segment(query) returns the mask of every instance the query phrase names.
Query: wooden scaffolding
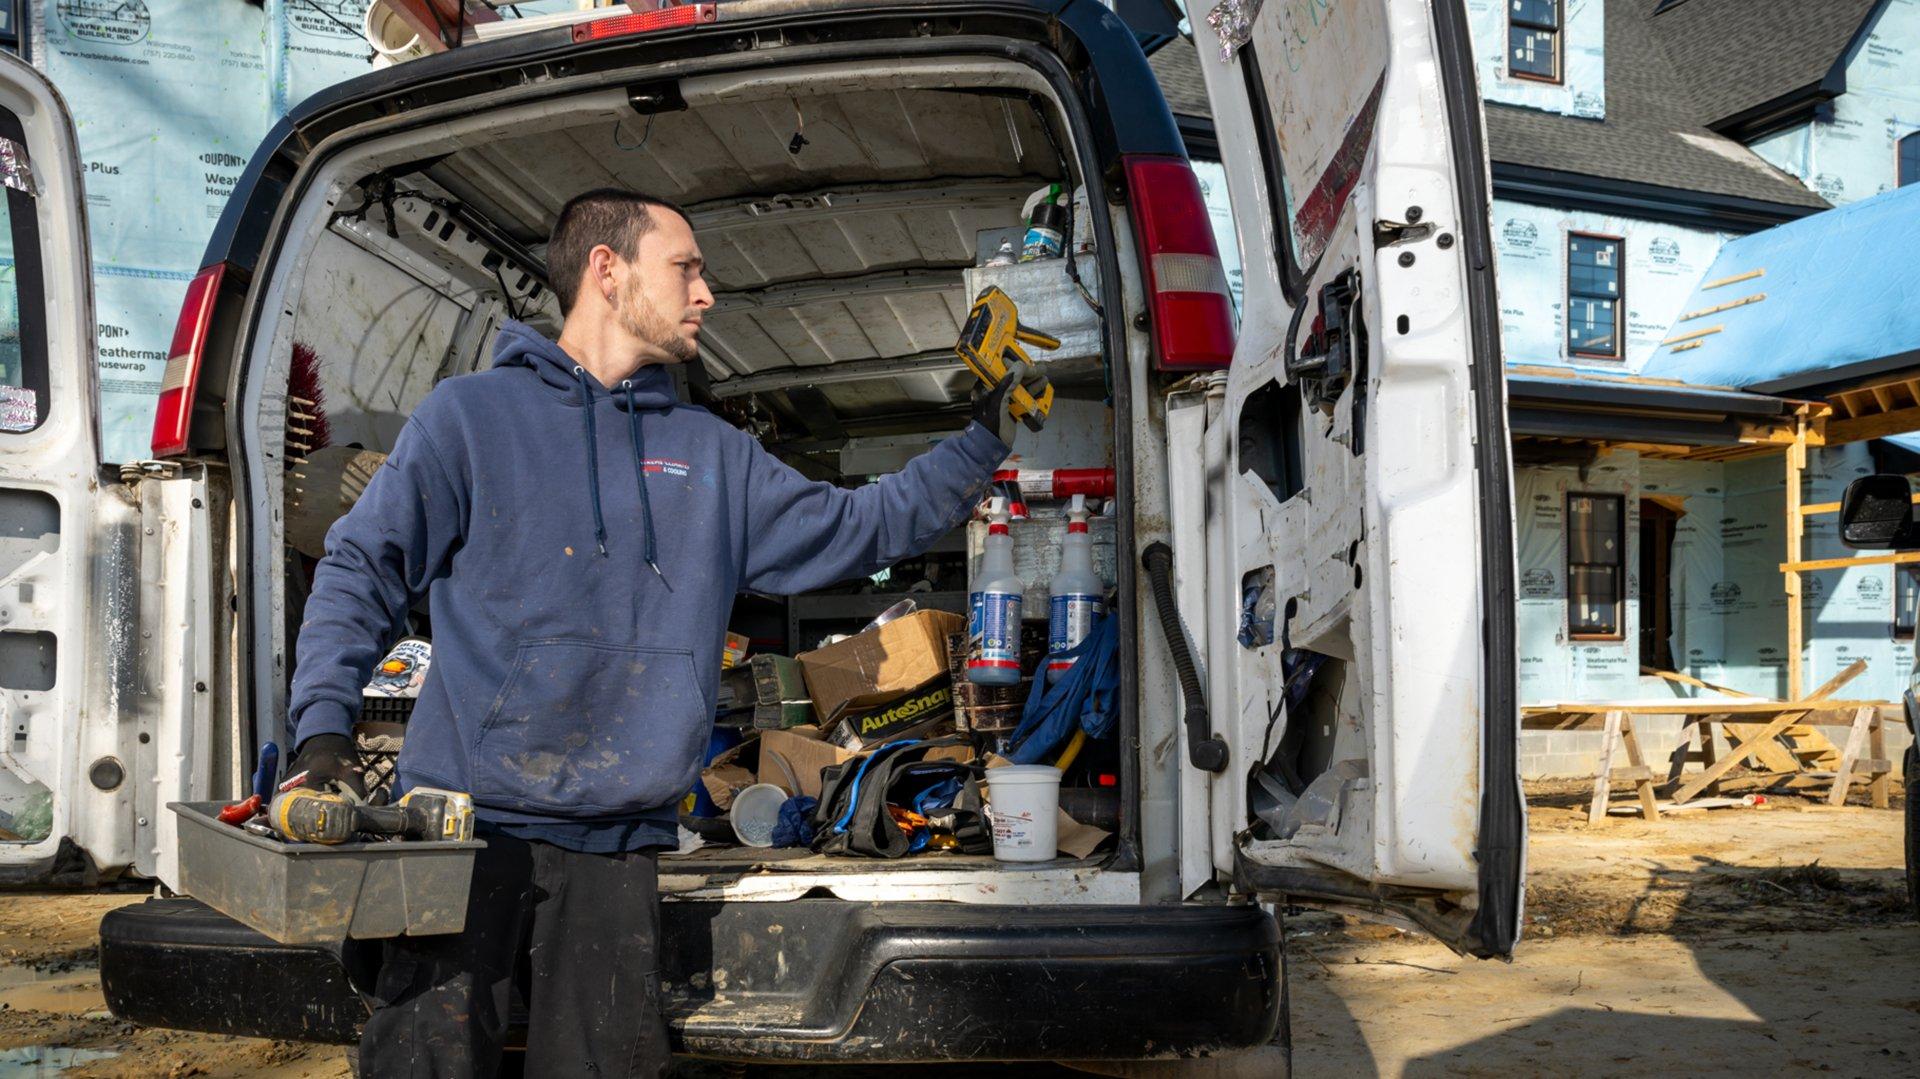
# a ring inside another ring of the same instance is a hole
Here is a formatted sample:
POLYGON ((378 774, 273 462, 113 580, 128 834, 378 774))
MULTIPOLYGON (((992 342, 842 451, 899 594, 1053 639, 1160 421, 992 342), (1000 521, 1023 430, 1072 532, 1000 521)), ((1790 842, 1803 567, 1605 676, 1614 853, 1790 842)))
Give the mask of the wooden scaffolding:
POLYGON ((1865 779, 1874 806, 1887 807, 1893 767, 1884 742, 1884 724, 1896 701, 1833 699, 1833 694, 1866 667, 1860 660, 1825 685, 1803 695, 1806 637, 1802 604, 1804 574, 1859 566, 1920 564, 1920 551, 1807 560, 1803 550, 1808 519, 1837 517, 1840 502, 1804 503, 1801 491, 1810 448, 1831 447, 1920 430, 1920 369, 1869 381, 1830 394, 1827 402, 1800 402, 1777 422, 1746 426, 1737 445, 1691 446, 1567 439, 1531 439, 1527 441, 1577 441, 1657 459, 1721 462, 1781 454, 1784 461, 1786 560, 1779 565, 1787 610, 1787 692, 1781 701, 1757 698, 1672 672, 1644 672, 1723 694, 1726 699, 1677 698, 1670 703, 1567 703, 1523 708, 1523 730, 1600 730, 1604 741, 1588 820, 1599 821, 1607 815, 1613 778, 1624 778, 1633 788, 1641 815, 1653 820, 1661 811, 1689 807, 1702 795, 1717 796, 1726 774, 1749 762, 1771 779, 1802 787, 1829 781, 1828 802, 1842 805, 1853 782, 1865 779), (1657 778, 1632 723, 1635 715, 1678 715, 1686 718, 1680 742, 1672 751, 1665 780, 1657 778), (1846 728, 1844 749, 1827 738, 1821 728, 1846 728), (1703 771, 1683 780, 1683 769, 1689 762, 1703 765, 1703 771), (1723 733, 1731 748, 1721 754, 1714 741, 1723 733), (1617 752, 1625 753, 1626 767, 1615 767, 1617 752))

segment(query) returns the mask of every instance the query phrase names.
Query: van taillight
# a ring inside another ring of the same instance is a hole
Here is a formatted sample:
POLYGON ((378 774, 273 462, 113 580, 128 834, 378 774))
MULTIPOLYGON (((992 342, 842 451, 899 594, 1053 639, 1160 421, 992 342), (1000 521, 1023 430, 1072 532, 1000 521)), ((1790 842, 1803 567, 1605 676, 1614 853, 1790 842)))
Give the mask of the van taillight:
POLYGON ((166 365, 151 436, 151 452, 156 457, 176 455, 187 450, 190 419, 206 342, 226 264, 220 263, 202 269, 189 285, 175 329, 166 365))
POLYGON ((712 22, 716 19, 716 3, 684 3, 648 12, 608 17, 574 25, 572 29, 572 38, 575 43, 633 35, 712 22))
POLYGON ((1146 277, 1157 368, 1164 370, 1200 370, 1224 368, 1230 363, 1235 343, 1234 315, 1227 282, 1198 180, 1186 159, 1172 156, 1128 155, 1124 159, 1132 215, 1146 277))

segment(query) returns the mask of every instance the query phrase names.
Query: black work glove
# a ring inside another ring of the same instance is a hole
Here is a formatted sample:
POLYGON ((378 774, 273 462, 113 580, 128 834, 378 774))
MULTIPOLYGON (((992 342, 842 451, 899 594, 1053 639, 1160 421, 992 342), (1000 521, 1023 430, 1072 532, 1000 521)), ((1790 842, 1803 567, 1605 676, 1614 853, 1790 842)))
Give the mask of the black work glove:
POLYGON ((1020 385, 1037 401, 1050 382, 1044 374, 1032 373, 1026 364, 1017 361, 1008 365, 1007 374, 992 388, 976 394, 973 404, 972 418, 997 436, 1007 447, 1012 448, 1017 428, 1024 422, 1037 431, 1046 418, 1032 409, 1022 419, 1016 419, 1011 412, 1013 386, 1020 385))
POLYGON ((350 738, 341 734, 323 733, 311 736, 300 744, 294 758, 287 767, 286 776, 291 777, 304 771, 308 773, 305 787, 324 791, 332 787, 349 793, 362 800, 366 797, 359 755, 350 738))

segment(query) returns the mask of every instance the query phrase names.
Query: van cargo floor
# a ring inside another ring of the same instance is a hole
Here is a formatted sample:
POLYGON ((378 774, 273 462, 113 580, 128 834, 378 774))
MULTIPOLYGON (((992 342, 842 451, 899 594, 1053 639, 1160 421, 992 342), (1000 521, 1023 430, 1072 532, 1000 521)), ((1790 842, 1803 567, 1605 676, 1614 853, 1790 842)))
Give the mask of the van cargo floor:
POLYGON ((771 849, 730 846, 709 846, 687 854, 665 854, 660 858, 661 874, 695 871, 726 871, 739 872, 776 871, 816 873, 851 872, 956 871, 1095 868, 1105 860, 1105 855, 1081 859, 1059 858, 1043 862, 1019 863, 1000 862, 988 855, 967 855, 936 852, 897 859, 886 859, 816 854, 803 848, 771 849))

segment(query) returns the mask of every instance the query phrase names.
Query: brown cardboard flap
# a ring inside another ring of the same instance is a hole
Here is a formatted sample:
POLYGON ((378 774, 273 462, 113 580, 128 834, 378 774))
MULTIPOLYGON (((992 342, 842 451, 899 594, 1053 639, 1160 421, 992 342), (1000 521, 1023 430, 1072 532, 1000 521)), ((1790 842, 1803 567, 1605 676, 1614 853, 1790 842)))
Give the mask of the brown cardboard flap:
POLYGON ((960 615, 941 611, 918 611, 881 626, 797 657, 818 717, 830 720, 850 708, 871 708, 948 672, 947 636, 963 629, 965 621, 960 615))
POLYGON ((725 763, 711 766, 702 771, 701 779, 709 797, 717 809, 724 811, 729 809, 736 794, 755 782, 754 773, 738 763, 725 763))
POLYGON ((1088 857, 1112 834, 1097 827, 1077 822, 1063 810, 1057 809, 1057 833, 1056 846, 1059 853, 1076 859, 1088 857))
POLYGON ((759 782, 775 784, 795 794, 819 798, 822 790, 821 770, 857 756, 857 752, 841 748, 823 740, 818 727, 802 726, 785 730, 764 732, 760 739, 759 782), (776 756, 790 767, 794 774, 791 780, 777 761, 776 756), (796 780, 800 789, 791 790, 796 780))

